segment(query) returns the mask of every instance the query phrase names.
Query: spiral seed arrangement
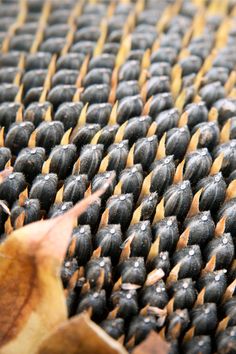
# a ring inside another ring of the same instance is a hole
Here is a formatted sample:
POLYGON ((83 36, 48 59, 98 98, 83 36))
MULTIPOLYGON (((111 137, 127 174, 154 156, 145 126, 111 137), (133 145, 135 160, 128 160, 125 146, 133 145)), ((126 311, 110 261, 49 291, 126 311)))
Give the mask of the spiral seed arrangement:
POLYGON ((42 218, 51 218, 62 213, 84 197, 99 188, 113 175, 112 183, 99 202, 92 205, 80 218, 74 231, 62 271, 62 278, 65 289, 70 317, 85 310, 110 335, 123 343, 129 350, 141 342, 153 328, 171 343, 171 353, 236 353, 236 256, 236 105, 236 6, 234 1, 216 0, 176 1, 172 0, 102 1, 28 1, 2 0, 0 7, 0 127, 0 170, 12 165, 13 171, 0 186, 0 199, 5 201, 0 208, 0 228, 2 241, 12 230, 42 218), (6 205, 12 213, 8 217, 6 205))

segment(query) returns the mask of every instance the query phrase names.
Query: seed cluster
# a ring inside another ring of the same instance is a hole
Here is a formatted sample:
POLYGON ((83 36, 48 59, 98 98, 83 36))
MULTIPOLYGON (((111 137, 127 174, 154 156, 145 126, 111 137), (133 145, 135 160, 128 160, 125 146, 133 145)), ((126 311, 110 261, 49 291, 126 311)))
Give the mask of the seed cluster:
POLYGON ((0 12, 0 170, 12 165, 13 171, 0 185, 0 230, 2 240, 14 229, 42 218, 52 218, 63 213, 79 201, 112 179, 104 195, 80 217, 73 233, 61 275, 67 299, 69 316, 86 311, 107 333, 130 349, 142 341, 153 328, 171 343, 171 353, 234 353, 236 346, 236 73, 236 5, 234 0, 138 0, 134 1, 18 0, 1 0, 0 12), (8 207, 12 215, 7 215, 8 207))

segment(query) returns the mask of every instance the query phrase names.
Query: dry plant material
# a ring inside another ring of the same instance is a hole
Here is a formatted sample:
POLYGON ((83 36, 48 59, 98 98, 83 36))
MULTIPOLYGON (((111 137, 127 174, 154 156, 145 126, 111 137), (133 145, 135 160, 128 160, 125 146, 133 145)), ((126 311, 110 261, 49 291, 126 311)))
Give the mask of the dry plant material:
POLYGON ((45 335, 67 318, 67 313, 64 295, 60 277, 60 266, 63 261, 75 220, 84 212, 89 205, 95 201, 106 189, 101 189, 79 203, 73 208, 66 213, 51 220, 39 221, 26 226, 10 234, 6 240, 0 247, 0 277, 2 286, 0 292, 1 298, 0 303, 1 321, 0 319, 1 331, 0 344, 2 353, 11 353, 15 352, 30 353, 36 353, 39 344, 45 335))
POLYGON ((95 353, 101 354, 105 353, 112 354, 127 354, 127 352, 123 346, 108 335, 97 325, 89 319, 88 315, 81 314, 72 318, 69 320, 64 322, 53 331, 51 333, 42 343, 38 351, 38 354, 61 354, 65 353, 72 354, 86 354, 95 353))
POLYGON ((168 353, 169 347, 169 346, 166 341, 163 340, 160 335, 152 331, 143 342, 136 347, 132 352, 132 354, 164 354, 168 353))

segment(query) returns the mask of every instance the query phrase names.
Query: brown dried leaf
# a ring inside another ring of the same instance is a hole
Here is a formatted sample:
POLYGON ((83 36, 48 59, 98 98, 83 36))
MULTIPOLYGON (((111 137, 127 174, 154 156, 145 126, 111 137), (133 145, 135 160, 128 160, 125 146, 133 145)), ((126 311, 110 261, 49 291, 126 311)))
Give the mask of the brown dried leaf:
POLYGON ((88 206, 92 203, 103 193, 107 186, 107 183, 103 188, 87 198, 86 198, 64 214, 53 219, 40 221, 30 224, 15 231, 0 246, 0 281, 1 285, 0 290, 0 349, 0 353, 8 354, 13 353, 31 354, 36 353, 39 344, 47 333, 67 318, 67 314, 65 300, 62 286, 60 278, 60 266, 65 254, 72 231, 75 219, 85 211, 88 206))
POLYGON ((170 345, 165 341, 163 340, 159 334, 153 331, 152 330, 145 340, 132 351, 132 354, 168 354, 170 345))
POLYGON ((66 321, 59 326, 44 340, 39 349, 38 354, 90 354, 94 353, 99 354, 128 354, 122 345, 117 341, 112 338, 102 329, 92 321, 91 321, 87 315, 82 314, 69 319, 71 320, 66 321))

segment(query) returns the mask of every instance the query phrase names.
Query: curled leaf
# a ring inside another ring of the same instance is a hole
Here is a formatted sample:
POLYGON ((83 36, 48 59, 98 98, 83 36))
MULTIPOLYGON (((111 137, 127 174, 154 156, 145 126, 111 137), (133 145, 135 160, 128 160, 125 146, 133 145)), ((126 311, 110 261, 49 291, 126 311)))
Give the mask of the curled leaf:
POLYGON ((44 340, 39 349, 38 354, 89 354, 93 353, 100 354, 127 354, 127 352, 122 345, 111 337, 102 329, 92 321, 91 321, 87 315, 81 314, 82 315, 75 316, 69 320, 64 322, 59 326, 44 340))
POLYGON ((73 228, 75 219, 85 211, 88 206, 96 200, 105 190, 108 184, 104 184, 103 188, 86 198, 62 215, 52 219, 39 221, 28 225, 13 232, 8 237, 5 242, 0 245, 0 280, 1 284, 0 291, 0 349, 0 353, 20 353, 28 354, 36 353, 39 344, 45 335, 62 321, 66 320, 67 314, 65 299, 60 277, 60 265, 63 260, 73 228))
POLYGON ((170 346, 167 342, 162 339, 160 335, 153 331, 152 330, 145 340, 132 351, 132 354, 166 354, 169 352, 169 348, 170 346))

